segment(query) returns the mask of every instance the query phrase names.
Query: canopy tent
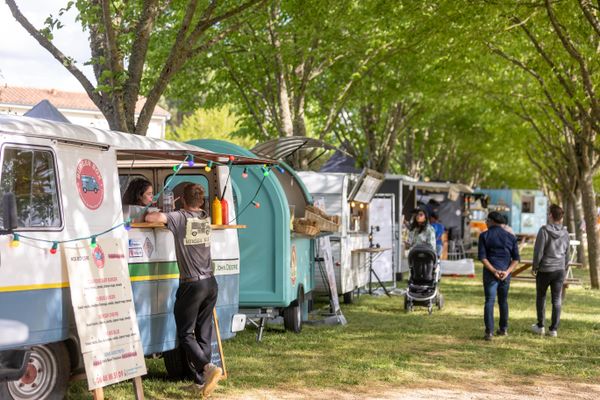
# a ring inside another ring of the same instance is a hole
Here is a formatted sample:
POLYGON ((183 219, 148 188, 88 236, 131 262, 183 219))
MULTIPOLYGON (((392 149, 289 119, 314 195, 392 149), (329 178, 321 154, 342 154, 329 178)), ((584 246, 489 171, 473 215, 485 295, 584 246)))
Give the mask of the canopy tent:
POLYGON ((362 171, 356 168, 356 160, 352 157, 346 153, 339 150, 336 150, 332 157, 326 162, 320 170, 320 172, 330 172, 351 173, 358 174, 362 171))
POLYGON ((49 100, 42 100, 23 115, 29 117, 43 119, 59 122, 67 123, 71 123, 49 100))

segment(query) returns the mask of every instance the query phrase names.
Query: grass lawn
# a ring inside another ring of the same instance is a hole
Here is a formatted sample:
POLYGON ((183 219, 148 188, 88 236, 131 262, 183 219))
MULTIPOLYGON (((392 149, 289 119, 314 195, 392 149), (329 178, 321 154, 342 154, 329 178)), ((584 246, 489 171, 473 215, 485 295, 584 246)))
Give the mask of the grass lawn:
MULTIPOLYGON (((354 304, 342 307, 348 326, 323 327, 305 326, 299 335, 283 332, 282 328, 274 327, 267 330, 261 344, 255 343, 255 330, 250 328, 224 344, 225 360, 230 377, 215 394, 214 398, 225 398, 229 395, 238 395, 247 390, 279 390, 292 392, 305 389, 354 391, 368 385, 395 387, 450 383, 465 381, 493 383, 501 382, 506 385, 531 385, 539 378, 596 384, 600 375, 600 292, 582 288, 570 288, 564 306, 558 338, 540 337, 530 333, 529 328, 535 319, 534 284, 512 281, 509 297, 510 311, 509 336, 483 342, 483 291, 479 264, 477 278, 444 278, 441 287, 446 299, 446 308, 429 316, 425 307, 408 314, 403 311, 403 297, 375 297, 363 296, 354 304)), ((168 381, 162 360, 148 360, 149 375, 143 378, 146 398, 167 399, 191 398, 186 388, 189 383, 168 381)), ((132 399, 130 383, 105 388, 106 399, 132 399)), ((71 384, 69 399, 91 399, 84 382, 71 384)), ((576 277, 587 278, 587 271, 576 271, 576 277)))

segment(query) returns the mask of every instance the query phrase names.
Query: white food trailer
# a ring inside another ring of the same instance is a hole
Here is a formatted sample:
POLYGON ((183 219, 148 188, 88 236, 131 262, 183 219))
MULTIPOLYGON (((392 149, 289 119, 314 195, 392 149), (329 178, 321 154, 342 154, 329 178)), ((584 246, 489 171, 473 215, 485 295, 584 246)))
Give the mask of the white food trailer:
MULTIPOLYGON (((338 293, 343 294, 345 303, 352 303, 355 290, 369 284, 369 266, 367 262, 368 253, 360 251, 369 248, 369 232, 370 228, 368 214, 370 203, 382 182, 383 175, 375 171, 366 169, 360 174, 313 172, 297 172, 312 195, 317 206, 321 200, 324 204, 326 214, 341 216, 341 226, 340 231, 330 236, 332 248, 338 293)), ((316 291, 327 291, 327 284, 320 279, 320 274, 316 274, 316 291)))

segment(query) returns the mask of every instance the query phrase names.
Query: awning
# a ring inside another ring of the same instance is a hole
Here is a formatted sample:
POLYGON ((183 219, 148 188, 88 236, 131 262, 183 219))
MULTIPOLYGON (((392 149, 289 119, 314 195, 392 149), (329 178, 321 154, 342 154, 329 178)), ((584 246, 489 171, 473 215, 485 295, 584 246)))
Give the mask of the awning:
POLYGON ((270 140, 266 142, 256 145, 251 151, 261 156, 276 159, 283 159, 293 154, 301 149, 323 149, 323 153, 330 150, 339 150, 338 148, 321 140, 302 136, 295 136, 291 137, 287 137, 270 140))
POLYGON ((407 186, 408 185, 420 190, 434 192, 455 192, 471 194, 474 192, 472 188, 467 185, 460 183, 436 182, 424 182, 420 181, 418 182, 407 182, 407 186))
POLYGON ((184 149, 170 149, 151 150, 143 149, 127 149, 119 148, 116 149, 118 161, 134 161, 146 162, 166 160, 171 160, 175 162, 183 162, 187 156, 192 155, 195 163, 206 164, 210 161, 217 164, 227 164, 231 162, 232 165, 259 165, 263 164, 272 165, 278 164, 277 161, 267 158, 257 158, 235 155, 231 161, 229 154, 216 153, 198 148, 198 150, 184 149))

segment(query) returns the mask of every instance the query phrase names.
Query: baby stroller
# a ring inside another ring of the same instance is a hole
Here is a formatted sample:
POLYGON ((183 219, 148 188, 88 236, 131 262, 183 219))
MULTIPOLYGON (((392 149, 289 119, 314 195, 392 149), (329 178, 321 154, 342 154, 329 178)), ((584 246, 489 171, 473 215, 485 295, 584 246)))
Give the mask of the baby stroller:
POLYGON ((410 275, 407 289, 404 300, 404 309, 407 311, 412 311, 415 305, 426 306, 430 315, 432 312, 434 303, 441 311, 444 304, 444 300, 443 296, 439 291, 440 272, 439 261, 435 252, 428 244, 417 244, 409 252, 408 259, 410 275))

